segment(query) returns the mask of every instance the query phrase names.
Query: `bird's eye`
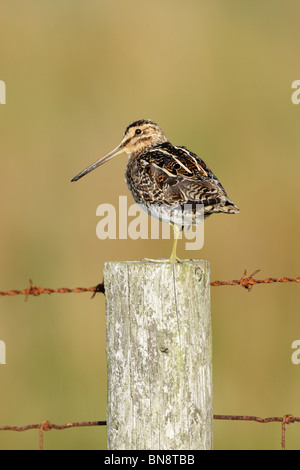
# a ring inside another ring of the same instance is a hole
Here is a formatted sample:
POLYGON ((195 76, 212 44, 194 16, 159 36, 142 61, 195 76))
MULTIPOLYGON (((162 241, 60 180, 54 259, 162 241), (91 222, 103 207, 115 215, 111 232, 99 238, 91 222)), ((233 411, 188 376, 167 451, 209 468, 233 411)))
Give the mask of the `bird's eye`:
POLYGON ((141 132, 141 128, 140 130, 139 128, 135 130, 135 134, 137 135, 141 134, 142 130, 141 132))

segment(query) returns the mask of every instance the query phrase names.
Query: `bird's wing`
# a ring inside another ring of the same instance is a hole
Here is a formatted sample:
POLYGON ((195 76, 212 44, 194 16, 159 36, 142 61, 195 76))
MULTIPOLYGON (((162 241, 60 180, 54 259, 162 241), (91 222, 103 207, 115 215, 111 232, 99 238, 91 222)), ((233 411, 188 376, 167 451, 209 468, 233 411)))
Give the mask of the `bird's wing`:
POLYGON ((154 148, 147 154, 148 166, 148 170, 157 186, 164 192, 166 202, 172 203, 176 202, 181 204, 186 203, 201 203, 205 206, 218 204, 227 199, 227 195, 222 185, 204 161, 184 147, 176 147, 166 142, 158 148, 154 148))

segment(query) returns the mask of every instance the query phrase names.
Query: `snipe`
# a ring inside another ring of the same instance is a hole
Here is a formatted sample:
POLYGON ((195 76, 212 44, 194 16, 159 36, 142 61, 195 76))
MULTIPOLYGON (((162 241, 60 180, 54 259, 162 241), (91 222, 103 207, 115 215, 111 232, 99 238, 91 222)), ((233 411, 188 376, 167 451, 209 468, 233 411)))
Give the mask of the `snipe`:
POLYGON ((179 261, 176 255, 177 240, 180 232, 184 226, 188 226, 198 223, 200 214, 205 218, 214 213, 223 213, 232 214, 240 212, 237 206, 229 199, 225 190, 218 179, 203 160, 185 147, 172 145, 167 139, 161 128, 151 120, 139 120, 130 124, 126 129, 122 140, 119 146, 75 176, 71 181, 76 181, 88 173, 124 151, 128 155, 129 159, 126 169, 125 179, 136 203, 140 205, 151 215, 158 217, 163 221, 172 224, 174 231, 174 240, 172 252, 169 261, 174 262, 179 261))

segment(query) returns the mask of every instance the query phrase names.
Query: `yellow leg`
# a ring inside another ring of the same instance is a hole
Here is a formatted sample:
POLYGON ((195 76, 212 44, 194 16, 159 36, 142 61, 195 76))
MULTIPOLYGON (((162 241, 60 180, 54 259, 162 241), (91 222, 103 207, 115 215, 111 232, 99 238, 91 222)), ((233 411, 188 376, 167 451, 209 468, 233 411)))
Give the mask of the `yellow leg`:
POLYGON ((170 259, 169 257, 170 262, 178 262, 180 261, 178 257, 177 259, 176 252, 178 239, 180 232, 181 228, 177 225, 174 224, 173 226, 174 236, 174 240, 171 254, 170 259))
POLYGON ((177 225, 173 225, 174 237, 173 245, 171 254, 170 258, 166 259, 152 259, 144 258, 140 261, 153 262, 159 262, 163 263, 168 262, 173 263, 180 262, 180 259, 176 256, 176 252, 178 239, 181 229, 181 227, 177 225))

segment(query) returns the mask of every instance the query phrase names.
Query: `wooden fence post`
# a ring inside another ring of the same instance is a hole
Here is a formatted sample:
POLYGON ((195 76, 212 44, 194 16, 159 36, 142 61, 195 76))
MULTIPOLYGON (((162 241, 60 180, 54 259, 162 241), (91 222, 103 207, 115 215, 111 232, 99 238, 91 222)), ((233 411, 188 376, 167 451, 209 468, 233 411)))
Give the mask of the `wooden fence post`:
POLYGON ((210 271, 208 261, 190 261, 175 264, 156 262, 105 262, 104 273, 106 308, 106 342, 108 390, 107 418, 108 450, 192 450, 212 448, 212 425, 213 421, 212 398, 212 360, 210 302, 210 271))

